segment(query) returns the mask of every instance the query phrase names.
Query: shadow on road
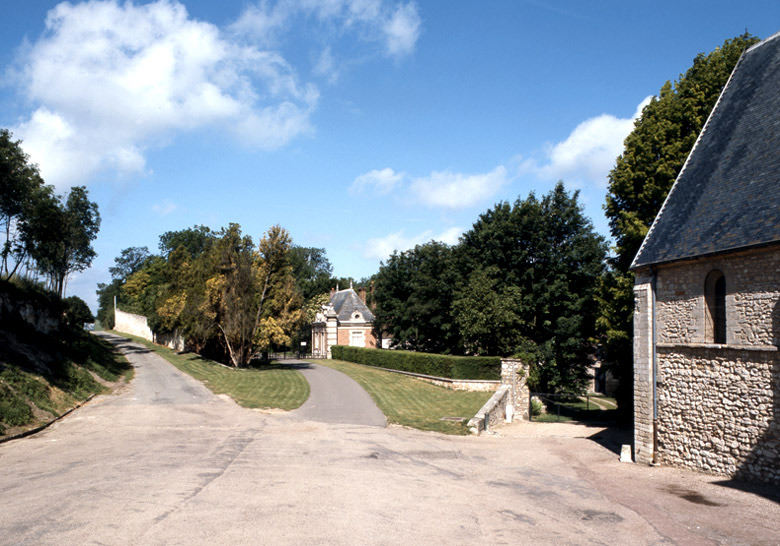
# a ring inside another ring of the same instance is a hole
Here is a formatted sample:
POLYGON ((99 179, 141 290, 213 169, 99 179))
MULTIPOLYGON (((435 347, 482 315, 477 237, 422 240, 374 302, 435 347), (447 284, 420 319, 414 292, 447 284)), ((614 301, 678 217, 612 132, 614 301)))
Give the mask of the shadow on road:
POLYGON ((114 346, 124 354, 145 354, 154 352, 149 349, 135 344, 131 344, 125 341, 121 341, 114 343, 114 346))
POLYGON ((775 487, 771 485, 755 483, 745 482, 732 479, 728 479, 712 483, 724 487, 738 490, 760 496, 775 503, 780 504, 780 491, 775 487))
POLYGON ((281 362, 277 361, 267 362, 258 361, 250 363, 249 367, 254 369, 263 370, 293 370, 310 369, 314 366, 307 362, 297 361, 281 362))
POLYGON ((614 426, 603 430, 593 435, 588 437, 588 439, 615 453, 620 456, 622 444, 633 444, 633 430, 630 428, 625 428, 614 426))

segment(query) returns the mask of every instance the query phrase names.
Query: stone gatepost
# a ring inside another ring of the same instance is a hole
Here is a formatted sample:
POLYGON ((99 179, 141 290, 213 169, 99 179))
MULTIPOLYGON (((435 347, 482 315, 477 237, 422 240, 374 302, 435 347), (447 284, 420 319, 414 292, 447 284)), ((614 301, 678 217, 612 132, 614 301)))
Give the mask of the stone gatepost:
POLYGON ((507 420, 514 418, 518 418, 522 420, 529 420, 530 392, 527 383, 529 372, 529 365, 518 359, 502 359, 501 380, 501 385, 506 385, 510 387, 507 403, 507 420), (511 412, 509 408, 510 403, 512 407, 511 412))

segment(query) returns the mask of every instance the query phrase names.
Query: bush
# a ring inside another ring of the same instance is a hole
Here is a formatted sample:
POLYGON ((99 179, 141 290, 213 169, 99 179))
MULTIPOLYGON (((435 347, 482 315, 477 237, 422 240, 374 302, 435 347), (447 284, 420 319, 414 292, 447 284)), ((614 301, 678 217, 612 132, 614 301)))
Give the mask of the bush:
POLYGON ((19 426, 24 425, 32 421, 33 417, 32 410, 23 398, 18 395, 6 385, 0 384, 0 421, 10 426, 19 426))
POLYGON ((535 397, 531 399, 531 416, 540 416, 543 412, 543 403, 537 398, 535 397))
POLYGON ((501 361, 499 357, 468 357, 432 354, 405 351, 354 347, 338 345, 331 348, 333 358, 366 365, 413 373, 455 379, 500 380, 501 361))

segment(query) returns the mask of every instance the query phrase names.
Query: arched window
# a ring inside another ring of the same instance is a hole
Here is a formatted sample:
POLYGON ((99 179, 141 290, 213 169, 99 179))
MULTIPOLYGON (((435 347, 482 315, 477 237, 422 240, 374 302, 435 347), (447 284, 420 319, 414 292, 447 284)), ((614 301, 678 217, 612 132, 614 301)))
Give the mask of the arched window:
POLYGON ((722 272, 718 270, 713 270, 707 276, 705 280, 706 326, 706 341, 711 343, 722 344, 726 344, 726 281, 722 272))

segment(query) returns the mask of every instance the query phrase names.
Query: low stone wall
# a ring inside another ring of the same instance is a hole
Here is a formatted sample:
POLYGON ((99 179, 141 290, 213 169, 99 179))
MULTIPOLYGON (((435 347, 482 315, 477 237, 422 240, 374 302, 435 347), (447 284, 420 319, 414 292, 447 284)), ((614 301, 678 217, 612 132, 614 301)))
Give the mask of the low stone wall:
POLYGON ((185 342, 183 337, 176 331, 171 333, 154 334, 154 342, 180 352, 185 350, 185 342))
POLYGON ((515 359, 502 359, 501 384, 495 393, 469 422, 467 426, 472 434, 479 434, 487 430, 492 426, 504 420, 510 421, 514 419, 529 420, 530 392, 527 385, 529 367, 519 360, 515 359))
POLYGON ((658 344, 659 381, 658 460, 663 464, 686 467, 705 472, 780 485, 780 354, 776 347, 658 344))
POLYGON ((511 385, 501 385, 489 400, 483 406, 475 416, 469 421, 467 425, 471 433, 477 435, 483 432, 488 431, 490 427, 504 421, 507 415, 506 409, 509 402, 511 402, 511 385))
POLYGON ((476 380, 454 379, 440 377, 378 367, 375 368, 377 369, 408 376, 439 386, 453 390, 473 392, 495 392, 501 384, 501 381, 495 380, 476 380))

